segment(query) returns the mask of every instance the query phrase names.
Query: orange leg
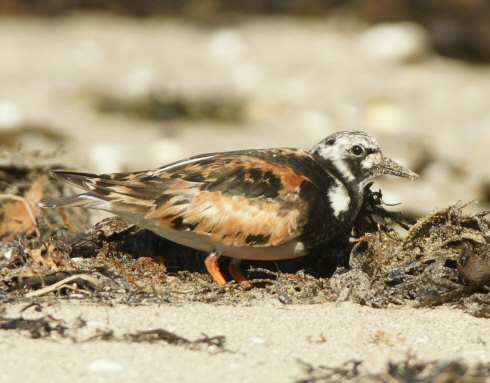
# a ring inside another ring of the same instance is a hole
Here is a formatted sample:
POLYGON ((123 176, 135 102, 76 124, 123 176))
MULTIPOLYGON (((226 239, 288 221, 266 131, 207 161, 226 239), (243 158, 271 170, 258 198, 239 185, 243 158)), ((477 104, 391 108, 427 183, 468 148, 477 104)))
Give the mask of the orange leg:
POLYGON ((206 257, 205 262, 206 267, 208 271, 214 280, 220 285, 225 285, 226 281, 221 272, 219 268, 218 260, 220 255, 216 252, 212 252, 206 257))
POLYGON ((240 268, 241 259, 232 258, 228 268, 229 272, 234 279, 236 281, 241 285, 243 289, 249 289, 253 286, 252 285, 247 279, 242 272, 240 268))

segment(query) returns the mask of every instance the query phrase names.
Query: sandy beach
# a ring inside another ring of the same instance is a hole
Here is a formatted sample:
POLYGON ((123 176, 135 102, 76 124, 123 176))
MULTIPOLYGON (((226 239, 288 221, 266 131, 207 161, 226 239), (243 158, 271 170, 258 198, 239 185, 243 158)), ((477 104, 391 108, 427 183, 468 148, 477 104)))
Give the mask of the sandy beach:
MULTIPOLYGON (((27 319, 48 315, 61 320, 70 328, 70 336, 64 338, 54 335, 45 339, 31 339, 28 334, 5 331, 0 333, 0 381, 5 382, 36 381, 40 383, 49 382, 209 382, 213 381, 236 382, 294 382, 306 377, 304 363, 337 367, 350 360, 362 361, 365 368, 372 373, 384 371, 388 361, 400 361, 410 356, 419 360, 463 360, 471 364, 486 363, 490 360, 490 320, 477 318, 449 308, 423 309, 399 308, 378 310, 349 303, 314 305, 285 305, 272 301, 249 306, 239 305, 229 307, 209 304, 153 305, 133 307, 125 305, 110 307, 73 301, 43 305, 41 313, 29 308, 23 314, 27 319), (203 336, 225 336, 225 345, 223 350, 211 345, 194 350, 182 346, 158 342, 149 344, 112 340, 87 340, 99 331, 113 330, 115 336, 156 328, 162 328, 189 339, 197 339, 203 336), (87 323, 83 328, 76 328, 81 317, 87 323)), ((23 304, 7 307, 7 316, 18 316, 23 304)))

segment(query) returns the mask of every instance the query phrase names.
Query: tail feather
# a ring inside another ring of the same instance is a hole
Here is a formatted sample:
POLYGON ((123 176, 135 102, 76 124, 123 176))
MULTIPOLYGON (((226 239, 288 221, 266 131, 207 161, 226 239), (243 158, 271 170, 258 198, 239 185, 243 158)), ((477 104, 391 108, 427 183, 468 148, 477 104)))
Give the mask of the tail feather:
POLYGON ((38 206, 45 208, 73 207, 81 207, 98 209, 102 210, 106 210, 110 209, 110 203, 106 201, 100 199, 95 196, 88 193, 85 193, 76 195, 69 196, 57 199, 45 200, 41 201, 38 206))
POLYGON ((88 173, 82 173, 66 171, 55 171, 51 173, 53 178, 85 190, 85 193, 53 200, 44 201, 39 205, 42 207, 82 207, 110 211, 132 211, 144 213, 152 205, 153 201, 161 192, 161 186, 155 183, 138 181, 133 178, 131 173, 105 174, 100 175, 88 173))
POLYGON ((90 173, 85 173, 65 171, 54 171, 50 173, 52 177, 63 182, 65 182, 88 191, 94 190, 98 181, 107 177, 108 176, 94 174, 90 173))
POLYGON ((54 178, 85 190, 91 194, 103 198, 109 195, 118 195, 144 199, 151 199, 157 196, 161 193, 161 186, 153 184, 150 182, 141 182, 130 179, 131 173, 122 173, 110 175, 106 174, 96 175, 98 174, 72 172, 66 171, 55 171, 51 173, 54 178), (117 176, 120 178, 112 178, 117 176))

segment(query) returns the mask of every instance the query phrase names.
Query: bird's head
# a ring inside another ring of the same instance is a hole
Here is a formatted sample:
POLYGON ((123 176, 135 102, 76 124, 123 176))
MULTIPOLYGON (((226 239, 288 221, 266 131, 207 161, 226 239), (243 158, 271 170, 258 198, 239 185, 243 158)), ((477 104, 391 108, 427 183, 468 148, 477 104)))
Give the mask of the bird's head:
POLYGON ((347 131, 335 133, 327 137, 315 146, 310 152, 321 165, 345 182, 351 184, 355 183, 362 187, 371 179, 380 175, 387 174, 412 179, 418 178, 418 175, 412 171, 403 167, 389 158, 384 157, 376 140, 368 134, 358 131, 347 131))

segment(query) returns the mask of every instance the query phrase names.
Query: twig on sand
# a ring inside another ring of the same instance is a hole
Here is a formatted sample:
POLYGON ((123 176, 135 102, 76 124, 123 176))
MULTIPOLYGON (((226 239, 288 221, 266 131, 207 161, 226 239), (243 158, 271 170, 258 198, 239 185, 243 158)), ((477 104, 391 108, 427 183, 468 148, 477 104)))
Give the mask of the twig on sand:
POLYGON ((25 295, 27 298, 41 296, 56 290, 62 287, 68 287, 67 284, 75 280, 80 279, 87 281, 97 286, 100 283, 97 279, 91 276, 82 274, 75 274, 77 275, 72 275, 54 284, 35 291, 30 292, 25 295))

